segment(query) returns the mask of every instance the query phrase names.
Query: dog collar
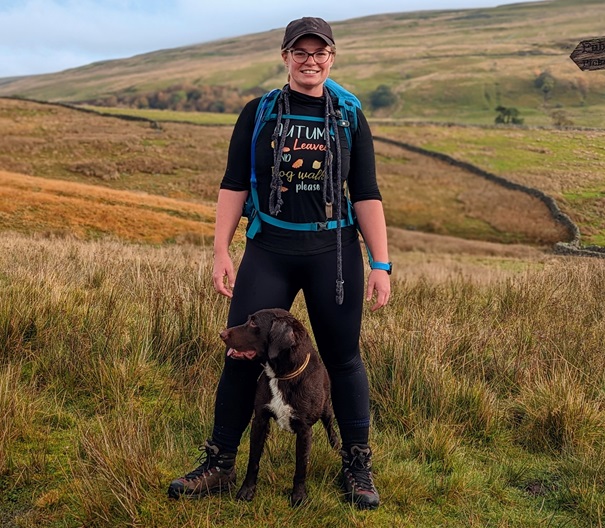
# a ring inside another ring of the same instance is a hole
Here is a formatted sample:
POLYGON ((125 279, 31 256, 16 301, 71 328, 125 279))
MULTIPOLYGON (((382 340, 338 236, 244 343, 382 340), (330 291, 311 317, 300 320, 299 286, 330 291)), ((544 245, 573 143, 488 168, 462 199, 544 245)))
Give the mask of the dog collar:
POLYGON ((293 372, 282 377, 276 378, 280 381, 290 380, 296 377, 302 373, 305 370, 309 363, 310 359, 310 353, 308 353, 304 362, 298 369, 293 372))

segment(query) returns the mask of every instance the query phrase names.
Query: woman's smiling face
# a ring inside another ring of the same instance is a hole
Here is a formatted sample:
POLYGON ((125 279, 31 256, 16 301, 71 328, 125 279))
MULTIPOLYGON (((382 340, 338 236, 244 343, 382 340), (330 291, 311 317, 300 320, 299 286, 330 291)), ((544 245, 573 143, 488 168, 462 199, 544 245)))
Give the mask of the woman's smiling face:
POLYGON ((281 54, 289 74, 289 80, 290 86, 293 90, 313 96, 323 96, 323 84, 328 77, 334 60, 334 53, 331 47, 323 40, 315 36, 310 35, 302 37, 296 41, 290 50, 284 50, 281 54), (324 63, 318 64, 314 56, 307 56, 306 60, 301 64, 297 63, 292 56, 291 50, 301 50, 311 54, 320 51, 326 51, 330 53, 328 60, 324 63))

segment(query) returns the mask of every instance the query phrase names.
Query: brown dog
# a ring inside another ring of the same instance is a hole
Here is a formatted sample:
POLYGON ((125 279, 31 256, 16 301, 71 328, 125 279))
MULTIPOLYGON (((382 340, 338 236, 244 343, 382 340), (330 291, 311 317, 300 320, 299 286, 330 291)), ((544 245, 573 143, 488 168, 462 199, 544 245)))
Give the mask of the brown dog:
POLYGON ((339 442, 333 426, 334 417, 330 397, 330 383, 327 371, 320 359, 305 328, 290 312, 280 309, 265 309, 252 314, 244 325, 228 328, 219 335, 229 348, 228 355, 236 359, 259 359, 265 368, 258 382, 254 408, 255 412, 251 430, 249 462, 245 479, 236 497, 241 500, 251 501, 255 494, 260 461, 269 429, 270 418, 274 418, 280 427, 296 434, 296 467, 290 501, 293 506, 301 504, 307 497, 305 482, 312 441, 312 427, 318 420, 322 421, 331 446, 337 450, 339 442))

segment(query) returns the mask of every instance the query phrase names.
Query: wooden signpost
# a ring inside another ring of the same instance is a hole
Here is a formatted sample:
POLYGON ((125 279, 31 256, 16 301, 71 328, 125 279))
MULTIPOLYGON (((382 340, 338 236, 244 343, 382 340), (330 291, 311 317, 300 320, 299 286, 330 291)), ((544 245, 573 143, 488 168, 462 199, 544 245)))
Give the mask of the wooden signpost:
POLYGON ((577 66, 582 70, 594 70, 605 69, 605 37, 602 37, 593 39, 585 40, 580 42, 571 54, 570 57, 577 66))

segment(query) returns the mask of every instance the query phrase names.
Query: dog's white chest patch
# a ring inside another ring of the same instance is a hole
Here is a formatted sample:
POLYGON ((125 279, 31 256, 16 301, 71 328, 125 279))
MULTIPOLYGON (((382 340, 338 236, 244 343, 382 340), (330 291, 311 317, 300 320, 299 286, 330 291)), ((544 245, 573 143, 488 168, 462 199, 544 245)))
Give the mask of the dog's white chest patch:
POLYGON ((264 366, 265 373, 269 379, 269 385, 272 397, 270 402, 266 406, 274 415, 277 423, 279 427, 290 432, 294 432, 291 426, 291 419, 294 418, 294 410, 290 405, 286 403, 278 386, 278 381, 272 369, 267 365, 264 366))

